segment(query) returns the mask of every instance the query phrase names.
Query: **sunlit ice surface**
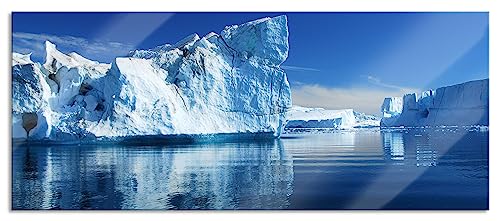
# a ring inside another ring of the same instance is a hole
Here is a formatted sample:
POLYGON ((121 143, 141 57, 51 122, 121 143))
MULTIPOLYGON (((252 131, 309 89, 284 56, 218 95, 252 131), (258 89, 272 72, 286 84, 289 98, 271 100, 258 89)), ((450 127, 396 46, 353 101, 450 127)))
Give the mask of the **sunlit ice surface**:
POLYGON ((344 131, 320 131, 301 133, 285 133, 280 140, 263 141, 203 143, 180 145, 148 146, 143 145, 43 146, 18 145, 13 147, 12 209, 488 209, 488 130, 480 128, 441 128, 391 129, 387 130, 367 129, 344 131))

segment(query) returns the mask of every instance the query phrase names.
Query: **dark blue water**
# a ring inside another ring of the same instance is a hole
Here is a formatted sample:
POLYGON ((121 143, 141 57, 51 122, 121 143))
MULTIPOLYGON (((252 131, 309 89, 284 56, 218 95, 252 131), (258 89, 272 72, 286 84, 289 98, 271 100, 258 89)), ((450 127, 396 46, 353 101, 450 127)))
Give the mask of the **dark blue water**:
POLYGON ((473 132, 461 129, 447 130, 407 130, 391 131, 365 130, 319 134, 286 134, 282 139, 265 142, 250 142, 157 146, 13 146, 12 167, 12 209, 488 209, 488 132, 473 132))

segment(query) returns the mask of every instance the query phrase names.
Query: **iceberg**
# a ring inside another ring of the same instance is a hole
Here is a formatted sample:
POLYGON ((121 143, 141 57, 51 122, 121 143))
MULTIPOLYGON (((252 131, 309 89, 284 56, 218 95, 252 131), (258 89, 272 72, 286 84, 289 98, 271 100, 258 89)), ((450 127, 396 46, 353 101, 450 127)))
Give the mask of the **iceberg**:
POLYGON ((356 120, 356 122, 353 127, 354 128, 370 128, 379 127, 380 125, 380 120, 381 118, 376 116, 354 111, 354 115, 356 120))
POLYGON ((435 90, 431 90, 425 91, 418 95, 416 93, 408 94, 398 98, 386 98, 381 106, 381 110, 383 117, 380 122, 381 127, 411 127, 434 126, 489 126, 489 79, 471 81, 460 84, 439 88, 435 90))
POLYGON ((228 26, 220 34, 212 33, 200 38, 196 33, 172 45, 166 44, 152 49, 131 51, 128 57, 119 57, 111 64, 105 64, 90 60, 75 53, 65 54, 57 50, 54 44, 46 42, 46 59, 43 65, 31 61, 28 55, 13 53, 12 73, 13 77, 13 138, 32 141, 77 142, 112 141, 141 137, 170 138, 175 135, 196 136, 223 134, 266 134, 272 137, 279 137, 286 123, 286 113, 291 106, 290 88, 285 72, 279 67, 288 57, 288 31, 286 15, 270 18, 265 18, 239 25, 228 26))
POLYGON ((330 110, 322 108, 312 108, 297 106, 294 105, 288 112, 288 121, 285 127, 288 128, 319 128, 342 129, 348 129, 366 127, 379 127, 379 120, 377 117, 354 111, 352 109, 330 110))

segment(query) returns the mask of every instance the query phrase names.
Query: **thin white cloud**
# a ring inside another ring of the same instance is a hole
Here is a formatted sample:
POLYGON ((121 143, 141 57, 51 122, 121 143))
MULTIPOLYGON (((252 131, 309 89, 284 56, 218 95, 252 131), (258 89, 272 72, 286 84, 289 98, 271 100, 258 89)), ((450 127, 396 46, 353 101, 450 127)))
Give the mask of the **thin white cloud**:
POLYGON ((280 67, 285 70, 295 71, 304 72, 319 72, 320 70, 318 69, 306 67, 293 66, 287 65, 281 65, 280 67))
POLYGON ((133 45, 116 42, 111 42, 96 40, 89 40, 84 38, 71 36, 60 36, 45 34, 39 34, 19 32, 16 32, 12 34, 13 40, 13 51, 26 54, 32 52, 34 57, 44 58, 45 56, 44 42, 47 40, 57 45, 58 48, 76 52, 92 60, 107 61, 107 62, 111 61, 115 56, 126 55, 129 51, 133 49, 133 45))
POLYGON ((408 91, 409 89, 411 90, 415 90, 413 89, 402 87, 397 85, 389 84, 382 82, 379 78, 369 75, 362 75, 362 77, 366 77, 369 83, 374 84, 372 85, 383 87, 388 89, 392 89, 401 91, 403 94, 415 92, 416 91, 408 91))
POLYGON ((358 87, 348 88, 331 88, 322 86, 315 84, 304 84, 292 88, 292 100, 294 105, 310 107, 322 107, 328 109, 347 109, 351 108, 357 111, 380 116, 380 107, 385 97, 398 97, 403 96, 406 91, 418 92, 418 89, 406 88, 387 90, 383 90, 379 89, 358 87))
POLYGON ((294 81, 290 81, 290 84, 293 86, 301 86, 305 85, 305 83, 300 81, 292 80, 294 81))
POLYGON ((103 27, 100 28, 100 33, 96 34, 93 40, 80 37, 70 36, 61 36, 46 34, 40 34, 17 32, 13 34, 13 51, 24 54, 33 53, 33 57, 43 60, 45 56, 44 42, 47 40, 55 44, 59 50, 66 52, 75 52, 83 56, 92 60, 97 60, 103 62, 112 62, 115 57, 127 55, 132 50, 137 48, 139 44, 156 31, 159 27, 170 19, 175 14, 171 13, 128 13, 118 15, 109 21, 104 23, 103 27), (127 43, 123 43, 114 41, 109 41, 106 39, 116 39, 116 36, 127 35, 128 38, 127 43), (134 27, 133 32, 129 27, 134 27))

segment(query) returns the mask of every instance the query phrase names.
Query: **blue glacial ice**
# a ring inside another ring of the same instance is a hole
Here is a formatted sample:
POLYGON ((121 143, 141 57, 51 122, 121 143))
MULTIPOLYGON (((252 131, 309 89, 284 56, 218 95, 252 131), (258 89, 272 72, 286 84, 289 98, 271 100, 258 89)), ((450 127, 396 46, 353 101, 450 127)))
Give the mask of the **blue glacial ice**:
POLYGON ((87 59, 75 53, 65 54, 57 50, 54 44, 46 42, 46 60, 44 64, 32 62, 28 55, 13 53, 12 73, 13 77, 13 139, 20 140, 64 142, 69 141, 113 141, 145 136, 152 136, 234 134, 268 134, 274 137, 280 136, 286 122, 286 113, 291 106, 290 87, 285 73, 280 67, 289 54, 287 16, 269 17, 239 25, 228 26, 220 34, 212 33, 200 38, 196 33, 172 45, 166 44, 152 49, 131 51, 128 57, 119 57, 111 64, 104 64, 87 59))
POLYGON ((288 129, 297 128, 309 128, 348 129, 357 128, 378 127, 380 121, 378 117, 354 111, 353 109, 346 109, 332 110, 321 108, 311 108, 298 106, 294 105, 287 113, 287 117, 288 121, 285 127, 288 129))
POLYGON ((382 116, 381 123, 381 127, 412 127, 435 126, 489 126, 489 80, 485 79, 466 82, 461 84, 443 87, 433 90, 424 91, 419 96, 415 93, 405 95, 401 97, 386 98, 381 107, 382 116))

